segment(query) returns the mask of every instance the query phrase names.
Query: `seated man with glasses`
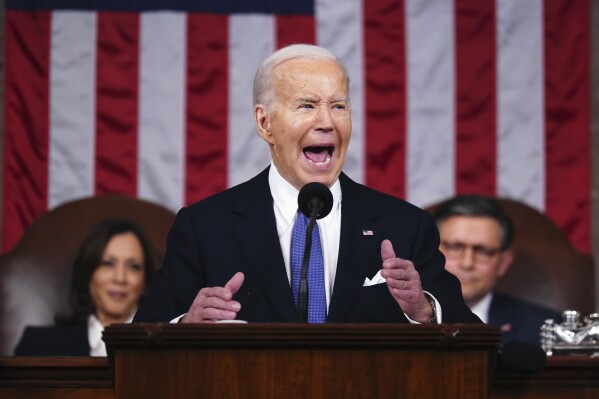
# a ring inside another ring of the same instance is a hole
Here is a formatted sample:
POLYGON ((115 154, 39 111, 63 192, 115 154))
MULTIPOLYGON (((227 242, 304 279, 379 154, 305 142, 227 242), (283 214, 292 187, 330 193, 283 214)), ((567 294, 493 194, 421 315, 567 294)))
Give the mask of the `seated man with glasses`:
POLYGON ((545 319, 553 319, 559 322, 561 316, 557 311, 507 295, 493 292, 498 279, 505 275, 513 261, 511 245, 514 234, 513 222, 496 201, 489 197, 473 195, 464 195, 451 198, 439 205, 433 214, 440 233, 441 243, 440 248, 446 258, 446 269, 460 279, 464 300, 473 312, 484 322, 500 328, 503 343, 511 341, 524 341, 540 345, 540 328, 545 319))

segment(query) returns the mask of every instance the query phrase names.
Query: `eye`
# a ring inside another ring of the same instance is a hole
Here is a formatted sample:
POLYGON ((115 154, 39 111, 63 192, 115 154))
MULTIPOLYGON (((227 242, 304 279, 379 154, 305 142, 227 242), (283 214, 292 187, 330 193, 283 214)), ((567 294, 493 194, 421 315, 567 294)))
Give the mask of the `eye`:
POLYGON ((443 244, 449 252, 450 251, 460 252, 462 251, 466 248, 465 247, 463 244, 459 243, 443 243, 443 244))
POLYGON ((338 110, 345 110, 347 109, 347 105, 343 103, 335 103, 332 108, 338 110))
POLYGON ((114 262, 112 260, 106 259, 104 259, 100 261, 100 266, 109 268, 114 266, 114 262))
POLYGON ((139 271, 143 271, 144 267, 143 262, 132 260, 126 262, 126 267, 131 270, 134 271, 138 272, 139 271))
POLYGON ((139 263, 131 263, 133 264, 129 264, 129 268, 135 271, 142 271, 143 269, 143 265, 139 263))
POLYGON ((312 109, 314 108, 313 104, 307 103, 303 103, 299 105, 299 108, 306 109, 312 109))
POLYGON ((489 258, 494 256, 500 252, 500 249, 498 248, 474 247, 474 251, 477 253, 481 256, 489 258))

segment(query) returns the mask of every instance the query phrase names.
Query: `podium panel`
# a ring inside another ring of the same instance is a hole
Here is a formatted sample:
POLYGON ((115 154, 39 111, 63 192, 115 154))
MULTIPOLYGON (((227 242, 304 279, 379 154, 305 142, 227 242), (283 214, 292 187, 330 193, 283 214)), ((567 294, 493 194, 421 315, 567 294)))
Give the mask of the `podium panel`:
POLYGON ((16 357, 2 356, 0 360, 0 399, 34 399, 38 398, 51 399, 77 399, 81 398, 92 399, 115 399, 112 381, 107 359, 103 357, 16 357))
POLYGON ((427 397, 436 398, 488 398, 499 338, 498 329, 484 325, 325 324, 321 325, 293 324, 217 324, 195 325, 149 324, 141 323, 108 326, 103 336, 108 348, 109 363, 113 373, 116 398, 287 398, 345 398, 373 399, 427 397))

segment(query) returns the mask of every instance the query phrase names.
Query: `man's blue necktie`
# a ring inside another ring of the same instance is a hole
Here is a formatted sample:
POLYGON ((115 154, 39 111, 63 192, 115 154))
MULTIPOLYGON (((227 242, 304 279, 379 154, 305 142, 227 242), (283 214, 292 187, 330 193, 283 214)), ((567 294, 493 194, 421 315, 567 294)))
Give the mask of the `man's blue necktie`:
MULTIPOLYGON (((326 320, 326 298, 324 280, 324 263, 319 231, 318 224, 315 223, 312 233, 312 241, 310 257, 307 276, 308 286, 308 314, 307 321, 310 323, 324 323, 326 320)), ((291 243, 291 283, 293 291, 296 308, 298 307, 299 286, 300 276, 306 238, 306 230, 309 220, 303 213, 298 212, 293 229, 291 243)))

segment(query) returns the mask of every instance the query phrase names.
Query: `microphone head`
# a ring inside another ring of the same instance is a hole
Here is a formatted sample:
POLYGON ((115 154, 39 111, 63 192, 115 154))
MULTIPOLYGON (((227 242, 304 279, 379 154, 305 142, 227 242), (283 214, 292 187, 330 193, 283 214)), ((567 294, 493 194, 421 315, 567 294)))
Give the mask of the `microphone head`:
POLYGON ((317 182, 312 182, 303 186, 300 191, 298 197, 298 205, 301 212, 309 218, 313 212, 316 212, 316 218, 321 219, 330 213, 333 205, 333 197, 331 192, 328 187, 321 183, 317 182))
POLYGON ((499 352, 499 367, 511 371, 527 373, 532 373, 540 371, 545 367, 547 358, 545 353, 541 347, 524 341, 510 341, 505 343, 499 352))

